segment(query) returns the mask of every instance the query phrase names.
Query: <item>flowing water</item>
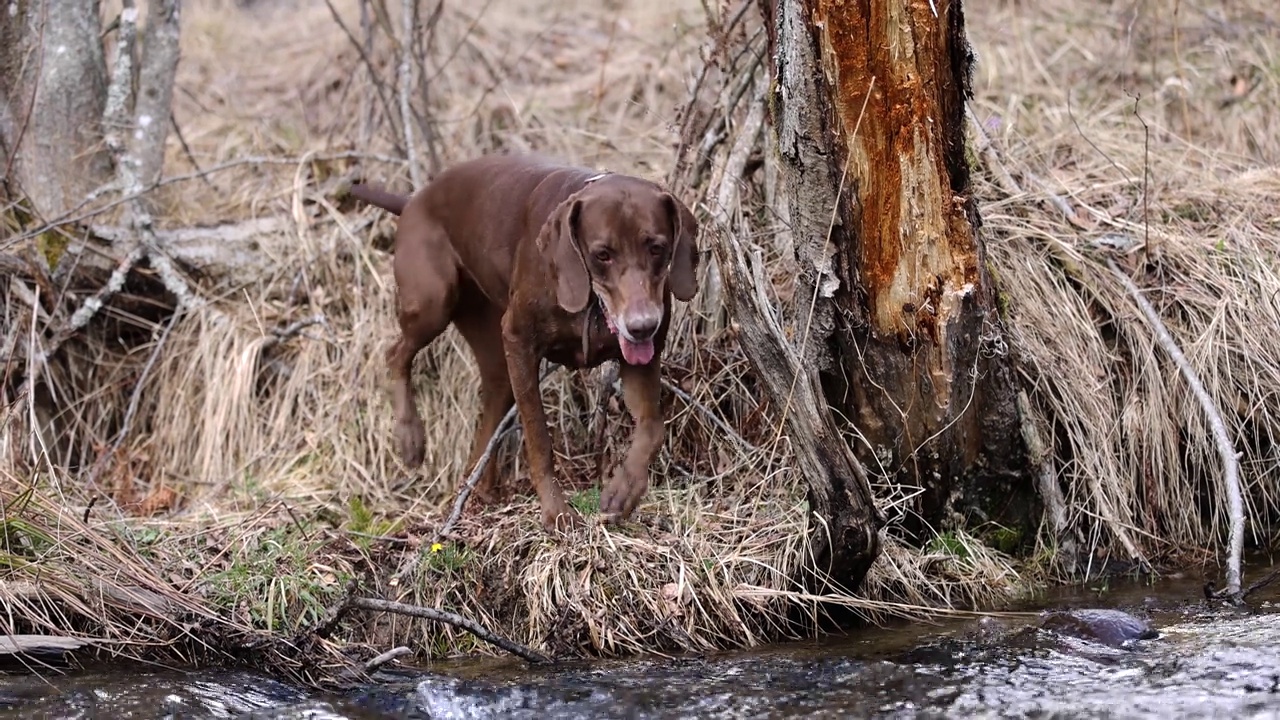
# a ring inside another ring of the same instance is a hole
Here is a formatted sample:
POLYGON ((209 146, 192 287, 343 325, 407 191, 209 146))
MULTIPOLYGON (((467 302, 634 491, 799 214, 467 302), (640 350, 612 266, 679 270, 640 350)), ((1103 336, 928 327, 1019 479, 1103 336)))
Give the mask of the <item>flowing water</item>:
POLYGON ((1155 585, 1058 594, 1041 602, 1040 609, 1070 609, 1069 613, 1013 620, 971 620, 859 630, 845 637, 693 659, 587 663, 550 670, 533 670, 511 661, 437 663, 428 668, 382 673, 377 684, 340 695, 316 693, 248 672, 230 670, 172 671, 133 665, 80 670, 69 674, 0 674, 0 718, 228 718, 357 720, 399 718, 1089 718, 1280 718, 1280 593, 1273 589, 1249 598, 1255 610, 1247 613, 1208 607, 1198 600, 1199 588, 1190 582, 1163 581, 1155 585), (1081 609, 1119 607, 1149 623, 1122 623, 1125 616, 1083 613, 1081 609), (1136 638, 1141 628, 1154 628, 1156 637, 1136 638))

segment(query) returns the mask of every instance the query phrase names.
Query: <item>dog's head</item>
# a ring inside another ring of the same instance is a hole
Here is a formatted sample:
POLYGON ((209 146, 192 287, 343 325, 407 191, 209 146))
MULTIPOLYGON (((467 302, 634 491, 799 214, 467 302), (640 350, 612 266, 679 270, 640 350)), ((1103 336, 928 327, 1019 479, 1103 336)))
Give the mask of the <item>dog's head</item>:
POLYGON ((622 175, 607 175, 589 182, 584 188, 565 200, 546 222, 538 242, 555 270, 558 304, 570 313, 586 309, 593 292, 600 300, 611 331, 617 334, 626 363, 647 364, 654 354, 653 340, 663 320, 666 288, 679 300, 688 302, 696 294, 697 222, 691 211, 675 196, 650 182, 622 175))

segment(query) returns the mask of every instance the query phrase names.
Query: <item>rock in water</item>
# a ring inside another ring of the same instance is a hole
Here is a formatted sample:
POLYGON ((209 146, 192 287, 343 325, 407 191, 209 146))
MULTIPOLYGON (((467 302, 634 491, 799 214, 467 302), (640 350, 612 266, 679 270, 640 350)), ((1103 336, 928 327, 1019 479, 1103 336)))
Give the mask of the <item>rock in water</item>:
POLYGON ((1048 612, 1042 617, 1040 628, 1116 646, 1132 640, 1158 638, 1158 632, 1145 620, 1125 612, 1111 609, 1075 609, 1048 612))

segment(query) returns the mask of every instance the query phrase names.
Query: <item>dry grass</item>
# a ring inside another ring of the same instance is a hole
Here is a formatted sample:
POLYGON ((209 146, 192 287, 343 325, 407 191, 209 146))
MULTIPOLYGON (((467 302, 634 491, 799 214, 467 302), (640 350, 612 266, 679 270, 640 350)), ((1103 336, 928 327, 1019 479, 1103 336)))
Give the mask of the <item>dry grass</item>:
POLYGON ((981 187, 991 264, 996 272, 1038 425, 1054 442, 1072 528, 1098 556, 1115 551, 1123 559, 1168 559, 1193 550, 1217 551, 1227 526, 1220 468, 1209 429, 1194 399, 1105 259, 1114 257, 1146 292, 1221 410, 1241 457, 1251 542, 1266 546, 1280 506, 1277 405, 1280 400, 1280 347, 1272 339, 1280 317, 1276 238, 1280 226, 1280 138, 1273 109, 1280 100, 1280 30, 1263 2, 1224 5, 1169 2, 1119 3, 1086 15, 1059 5, 1032 12, 996 5, 968 9, 981 62, 975 80, 975 113, 995 138, 1025 194, 1009 197, 991 184, 981 187), (1043 203, 1049 193, 1067 199, 1078 211, 1070 223, 1043 203))
MULTIPOLYGON (((425 468, 409 475, 395 461, 382 355, 394 332, 385 213, 335 207, 338 180, 354 173, 408 189, 394 128, 360 58, 323 4, 262 2, 247 11, 226 0, 206 0, 187 7, 175 113, 192 156, 171 142, 168 175, 264 157, 282 162, 238 164, 158 192, 163 223, 173 227, 267 216, 288 217, 288 229, 260 240, 274 265, 262 280, 210 286, 223 317, 180 317, 145 381, 133 425, 115 453, 107 454, 154 342, 143 311, 114 306, 51 370, 60 433, 45 459, 28 424, 45 422, 31 402, 11 406, 0 430, 6 553, 0 592, 32 626, 99 637, 116 650, 190 658, 229 652, 313 679, 325 677, 343 648, 360 655, 406 643, 431 656, 488 650, 446 626, 394 617, 359 617, 326 641, 305 633, 353 578, 368 592, 459 612, 527 644, 579 655, 685 651, 749 645, 810 632, 830 606, 848 607, 871 619, 999 603, 1025 586, 1013 563, 971 532, 950 531, 925 548, 906 548, 891 537, 860 595, 812 596, 804 486, 731 334, 688 308, 679 309, 667 377, 704 409, 667 395, 670 440, 654 471, 660 479, 635 522, 620 528, 590 527, 571 543, 542 535, 532 498, 464 519, 454 539, 432 546, 461 472, 478 404, 476 375, 460 338, 451 330, 419 359, 418 391, 429 434, 425 468), (318 313, 326 320, 278 344, 272 331, 318 313), (747 452, 704 417, 716 412, 760 451, 747 452), (139 588, 143 601, 114 597, 119 588, 139 588)), ((1038 423, 1052 440, 1073 529, 1102 555, 1121 537, 1151 559, 1214 545, 1223 526, 1212 442, 1193 404, 1093 243, 1110 232, 1151 240, 1128 260, 1231 421, 1244 457, 1250 512, 1258 520, 1276 515, 1277 347, 1270 339, 1280 320, 1274 238, 1280 227, 1280 145, 1272 112, 1280 92, 1280 38, 1262 5, 1179 9, 1175 35, 1168 2, 1120 3, 1108 9, 968 2, 969 31, 979 55, 974 105, 1027 193, 1013 197, 980 179, 987 244, 1038 423), (1227 108, 1217 108, 1221 76, 1249 71, 1258 87, 1227 108), (1093 210, 1076 227, 1040 205, 1047 190, 1093 210)), ((495 149, 530 149, 663 180, 673 165, 682 108, 700 71, 706 20, 698 3, 520 1, 444 9, 430 46, 427 90, 414 101, 435 132, 419 153, 429 168, 495 149)), ((560 372, 545 384, 561 466, 580 506, 590 509, 599 470, 619 458, 630 424, 613 397, 600 408, 593 379, 560 372)), ((383 34, 373 42, 372 63, 394 92, 393 46, 383 34)), ((356 2, 334 2, 344 23, 360 34, 356 2)), ((881 501, 893 514, 901 489, 884 487, 881 501)), ((510 441, 502 460, 523 478, 510 441)))

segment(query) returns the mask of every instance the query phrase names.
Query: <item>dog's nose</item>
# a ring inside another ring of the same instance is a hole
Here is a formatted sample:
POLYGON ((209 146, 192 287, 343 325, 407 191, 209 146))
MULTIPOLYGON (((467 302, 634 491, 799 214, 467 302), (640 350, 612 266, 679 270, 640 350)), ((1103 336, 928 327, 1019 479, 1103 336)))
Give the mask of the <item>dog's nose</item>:
POLYGON ((627 329, 629 334, 635 339, 639 341, 647 340, 655 334, 660 324, 660 317, 655 315, 648 315, 631 319, 627 323, 627 329))

